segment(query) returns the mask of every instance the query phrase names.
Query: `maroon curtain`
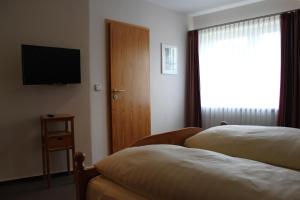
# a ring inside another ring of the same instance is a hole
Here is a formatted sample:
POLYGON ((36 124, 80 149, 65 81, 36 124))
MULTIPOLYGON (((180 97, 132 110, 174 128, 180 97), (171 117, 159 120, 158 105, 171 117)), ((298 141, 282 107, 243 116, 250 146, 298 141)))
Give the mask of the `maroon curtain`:
POLYGON ((201 127, 202 123, 201 116, 201 108, 200 93, 199 62, 199 56, 198 31, 196 30, 194 31, 189 31, 188 33, 187 54, 187 80, 186 111, 186 126, 188 126, 201 127))
POLYGON ((300 11, 298 11, 287 13, 281 14, 281 80, 280 99, 278 119, 278 125, 281 126, 300 128, 300 11))

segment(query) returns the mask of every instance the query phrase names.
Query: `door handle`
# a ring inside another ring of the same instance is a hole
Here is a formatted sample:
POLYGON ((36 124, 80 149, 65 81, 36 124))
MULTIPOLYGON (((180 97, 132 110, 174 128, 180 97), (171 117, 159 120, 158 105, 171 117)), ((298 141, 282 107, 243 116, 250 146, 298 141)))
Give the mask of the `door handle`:
POLYGON ((117 93, 124 92, 127 90, 117 89, 112 89, 112 94, 113 92, 112 97, 115 102, 118 98, 118 97, 117 93))
POLYGON ((117 89, 112 89, 112 92, 125 92, 127 90, 117 89))

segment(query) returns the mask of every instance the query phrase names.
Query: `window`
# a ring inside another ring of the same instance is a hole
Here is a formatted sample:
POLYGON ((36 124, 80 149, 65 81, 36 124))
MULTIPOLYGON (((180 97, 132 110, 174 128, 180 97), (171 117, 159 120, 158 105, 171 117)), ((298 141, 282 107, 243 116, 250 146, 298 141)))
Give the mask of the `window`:
POLYGON ((280 43, 280 16, 273 16, 212 28, 199 31, 199 51, 200 79, 201 99, 204 128, 218 124, 221 120, 225 120, 233 124, 248 124, 275 125, 279 101, 280 85, 280 64, 281 60, 280 43))

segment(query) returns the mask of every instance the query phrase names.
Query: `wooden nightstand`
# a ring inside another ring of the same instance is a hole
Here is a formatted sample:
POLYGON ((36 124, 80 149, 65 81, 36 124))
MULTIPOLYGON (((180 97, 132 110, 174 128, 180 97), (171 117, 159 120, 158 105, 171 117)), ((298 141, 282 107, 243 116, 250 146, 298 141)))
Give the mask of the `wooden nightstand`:
POLYGON ((75 165, 74 162, 75 147, 74 142, 74 116, 67 114, 56 114, 58 115, 48 116, 50 115, 41 116, 41 124, 42 146, 43 173, 44 177, 46 177, 47 181, 48 187, 50 187, 50 164, 49 153, 54 151, 58 151, 65 150, 67 159, 67 169, 70 174, 70 149, 72 152, 73 170, 75 165), (50 124, 55 125, 59 125, 60 122, 63 127, 62 130, 56 130, 54 131, 50 129, 50 124))

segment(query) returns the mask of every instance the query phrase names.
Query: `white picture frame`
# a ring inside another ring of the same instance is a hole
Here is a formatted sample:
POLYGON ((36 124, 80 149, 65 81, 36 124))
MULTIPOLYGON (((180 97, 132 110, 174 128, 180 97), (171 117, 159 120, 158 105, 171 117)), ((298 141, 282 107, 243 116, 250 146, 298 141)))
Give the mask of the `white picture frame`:
POLYGON ((173 75, 178 73, 177 64, 177 46, 165 44, 162 43, 161 46, 161 56, 162 64, 161 62, 162 68, 162 74, 173 74, 173 75))

